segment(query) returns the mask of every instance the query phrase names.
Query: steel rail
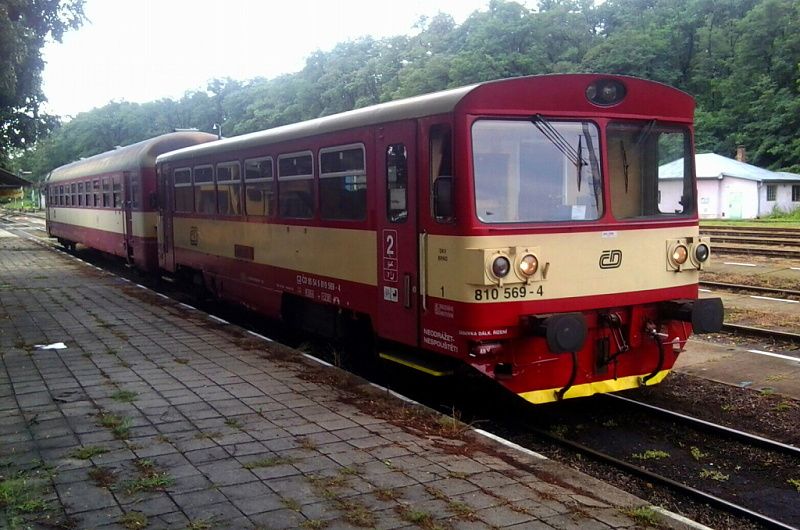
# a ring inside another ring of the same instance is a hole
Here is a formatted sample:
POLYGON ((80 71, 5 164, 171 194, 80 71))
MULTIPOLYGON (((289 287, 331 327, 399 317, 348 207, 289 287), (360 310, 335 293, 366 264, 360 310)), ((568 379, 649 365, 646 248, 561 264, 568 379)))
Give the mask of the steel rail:
POLYGON ((695 424, 712 430, 716 430, 748 442, 755 444, 777 451, 785 452, 791 455, 800 457, 800 447, 794 445, 776 441, 771 439, 736 429, 725 426, 673 411, 614 394, 600 394, 607 399, 613 399, 622 401, 630 405, 647 409, 669 417, 676 418, 682 421, 695 424))
POLYGON ((723 331, 742 333, 748 335, 771 338, 776 338, 796 342, 800 342, 800 334, 781 331, 728 323, 723 323, 723 331))
POLYGON ((700 281, 699 285, 703 286, 716 287, 724 289, 739 290, 743 290, 764 293, 777 294, 781 294, 800 297, 800 291, 794 290, 776 288, 756 286, 741 284, 736 284, 724 282, 704 281, 700 281))
POLYGON ((568 440, 548 432, 529 427, 529 430, 561 444, 589 455, 596 459, 652 481, 666 486, 674 490, 715 506, 734 514, 748 518, 770 528, 775 528, 783 530, 800 530, 799 528, 777 520, 711 494, 635 465, 606 454, 574 441, 568 440))
POLYGON ((720 254, 734 254, 755 255, 779 257, 794 258, 800 258, 800 247, 796 250, 791 250, 771 248, 737 247, 733 247, 718 245, 712 245, 713 252, 720 254))

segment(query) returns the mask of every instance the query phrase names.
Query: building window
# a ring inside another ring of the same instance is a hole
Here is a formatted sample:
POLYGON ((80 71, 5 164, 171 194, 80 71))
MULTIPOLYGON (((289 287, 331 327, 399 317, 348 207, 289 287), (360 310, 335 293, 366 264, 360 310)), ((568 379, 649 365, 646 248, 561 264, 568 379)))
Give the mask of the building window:
POLYGON ((272 158, 266 157, 257 159, 245 160, 245 205, 247 215, 258 216, 273 216, 273 205, 274 187, 272 158))
POLYGON ((792 202, 800 202, 800 185, 792 185, 792 202))
POLYGON ((365 168, 364 146, 360 145, 326 149, 320 152, 320 213, 322 219, 331 220, 362 220, 366 218, 367 202, 367 178, 365 168))
POLYGON ((776 199, 777 185, 767 185, 766 196, 767 194, 767 201, 775 201, 776 199))
POLYGON ((195 209, 196 213, 212 214, 216 214, 216 196, 213 177, 213 166, 200 166, 193 169, 195 209))
POLYGON ((175 169, 173 173, 175 208, 176 212, 192 212, 194 205, 193 190, 191 178, 191 170, 188 168, 182 168, 180 169, 175 169))
POLYGON ((279 208, 281 217, 303 219, 309 219, 314 217, 315 207, 315 196, 313 174, 313 158, 311 152, 282 155, 278 158, 279 208))
POLYGON ((240 167, 238 162, 226 162, 217 165, 216 171, 217 185, 217 204, 218 212, 222 215, 241 215, 241 182, 240 167))

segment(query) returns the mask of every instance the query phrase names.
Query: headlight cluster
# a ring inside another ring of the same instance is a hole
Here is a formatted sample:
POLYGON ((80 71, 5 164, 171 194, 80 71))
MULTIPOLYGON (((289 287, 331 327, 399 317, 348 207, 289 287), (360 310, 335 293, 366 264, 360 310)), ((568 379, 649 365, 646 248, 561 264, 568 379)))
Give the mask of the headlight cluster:
MULTIPOLYGON (((514 259, 515 267, 515 273, 519 280, 526 281, 535 275, 539 268, 539 260, 533 253, 523 252, 514 259)), ((490 271, 490 276, 496 280, 503 280, 507 278, 512 271, 512 262, 509 256, 497 253, 491 258, 490 271)))
POLYGON ((710 248, 706 238, 700 238, 695 241, 688 239, 675 240, 668 242, 668 261, 670 269, 679 271, 685 269, 702 269, 710 257, 710 248))

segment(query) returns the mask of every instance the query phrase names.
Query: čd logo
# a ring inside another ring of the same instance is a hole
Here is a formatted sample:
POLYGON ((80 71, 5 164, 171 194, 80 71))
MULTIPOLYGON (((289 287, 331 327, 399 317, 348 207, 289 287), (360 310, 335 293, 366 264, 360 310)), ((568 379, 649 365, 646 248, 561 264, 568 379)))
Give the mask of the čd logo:
POLYGON ((600 257, 599 262, 599 267, 602 269, 609 269, 620 268, 622 261, 622 251, 616 249, 614 250, 607 250, 603 251, 600 257))

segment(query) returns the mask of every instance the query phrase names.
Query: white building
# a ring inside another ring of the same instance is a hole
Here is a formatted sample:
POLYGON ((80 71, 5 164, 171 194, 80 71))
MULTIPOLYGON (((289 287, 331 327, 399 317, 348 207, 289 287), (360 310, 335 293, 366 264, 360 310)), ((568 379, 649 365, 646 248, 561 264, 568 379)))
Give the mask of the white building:
MULTIPOLYGON (((800 175, 791 173, 770 171, 736 160, 712 153, 694 155, 698 185, 698 212, 700 218, 717 219, 750 219, 767 216, 777 209, 788 212, 800 207, 800 175)), ((683 158, 659 167, 660 193, 660 204, 668 205, 677 203, 682 192, 683 158)))

